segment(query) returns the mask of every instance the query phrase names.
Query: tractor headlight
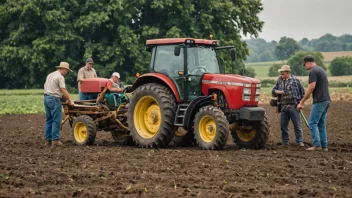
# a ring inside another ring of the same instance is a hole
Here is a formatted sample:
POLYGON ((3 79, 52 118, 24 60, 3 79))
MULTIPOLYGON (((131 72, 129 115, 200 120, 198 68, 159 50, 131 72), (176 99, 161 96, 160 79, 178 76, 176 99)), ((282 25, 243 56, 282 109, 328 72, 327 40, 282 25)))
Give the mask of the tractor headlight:
POLYGON ((255 96, 255 101, 259 101, 260 100, 260 96, 258 95, 255 96))
POLYGON ((243 94, 246 95, 251 95, 251 88, 244 88, 243 90, 243 94))
POLYGON ((244 101, 250 101, 251 96, 249 95, 244 95, 243 98, 244 101))
POLYGON ((260 95, 260 88, 257 88, 255 94, 256 95, 260 95))

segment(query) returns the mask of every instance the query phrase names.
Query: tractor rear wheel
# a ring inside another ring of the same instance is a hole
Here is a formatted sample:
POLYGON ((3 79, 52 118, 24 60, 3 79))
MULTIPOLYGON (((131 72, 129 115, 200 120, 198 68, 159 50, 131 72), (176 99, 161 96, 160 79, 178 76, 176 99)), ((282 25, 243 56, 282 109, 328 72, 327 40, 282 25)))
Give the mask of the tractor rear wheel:
POLYGON ((96 135, 96 126, 92 118, 86 115, 81 115, 77 117, 76 117, 73 122, 72 132, 73 138, 75 144, 81 146, 91 145, 94 143, 96 135))
POLYGON ((130 132, 134 140, 138 146, 146 148, 155 148, 166 147, 171 141, 174 135, 175 130, 174 121, 177 107, 174 96, 169 89, 162 85, 154 83, 149 83, 141 86, 134 91, 128 110, 128 126, 130 126, 130 132))
POLYGON ((219 108, 209 105, 201 108, 195 117, 194 126, 194 130, 195 138, 197 143, 202 149, 211 150, 215 150, 222 149, 226 145, 229 133, 229 124, 223 112, 219 108))
POLYGON ((231 131, 231 133, 235 143, 240 147, 243 148, 256 149, 260 149, 264 147, 268 139, 269 135, 269 126, 268 121, 266 117, 265 116, 263 121, 257 121, 253 123, 253 128, 251 129, 235 129, 231 131))

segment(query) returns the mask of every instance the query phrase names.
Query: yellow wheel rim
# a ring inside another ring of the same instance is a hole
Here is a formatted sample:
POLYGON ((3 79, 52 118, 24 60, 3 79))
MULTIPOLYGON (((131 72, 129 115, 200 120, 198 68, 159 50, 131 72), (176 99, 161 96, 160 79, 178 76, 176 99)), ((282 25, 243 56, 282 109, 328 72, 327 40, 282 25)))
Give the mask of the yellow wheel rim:
POLYGON ((214 119, 210 116, 203 116, 199 123, 198 129, 199 127, 199 133, 202 140, 208 143, 212 141, 215 138, 216 134, 216 124, 214 119))
POLYGON ((239 138, 243 141, 247 142, 251 141, 254 137, 256 133, 256 131, 257 130, 253 129, 249 131, 241 130, 236 130, 236 133, 239 138))
POLYGON ((161 113, 159 104, 157 102, 154 97, 150 96, 143 96, 137 103, 134 110, 134 124, 137 131, 140 136, 144 138, 149 139, 155 136, 157 133, 160 127, 161 123, 161 113))
POLYGON ((85 141, 87 137, 88 132, 87 129, 86 125, 82 122, 77 122, 74 128, 74 137, 77 142, 81 143, 85 141))

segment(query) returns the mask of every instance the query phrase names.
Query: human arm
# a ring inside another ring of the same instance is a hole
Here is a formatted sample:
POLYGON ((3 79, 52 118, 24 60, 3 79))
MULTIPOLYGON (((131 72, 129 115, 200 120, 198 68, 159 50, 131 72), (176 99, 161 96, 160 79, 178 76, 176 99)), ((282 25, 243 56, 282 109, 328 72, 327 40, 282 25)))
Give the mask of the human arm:
POLYGON ((119 92, 119 93, 123 92, 123 89, 121 87, 117 87, 117 88, 113 86, 112 82, 110 80, 107 82, 107 86, 110 92, 119 92))
POLYGON ((73 101, 71 100, 68 92, 66 89, 67 88, 60 88, 63 95, 63 99, 64 101, 68 101, 70 105, 74 105, 73 101))
POLYGON ((314 89, 316 85, 316 82, 311 82, 308 86, 307 91, 306 91, 304 96, 300 102, 297 106, 298 111, 299 110, 302 109, 305 102, 310 96, 314 89))
POLYGON ((78 86, 78 90, 81 91, 80 89, 81 85, 81 80, 85 78, 84 77, 83 71, 81 68, 78 72, 77 76, 78 86))
POLYGON ((282 94, 285 92, 280 90, 279 89, 279 78, 276 82, 276 83, 272 90, 272 95, 273 97, 277 97, 277 96, 282 94))

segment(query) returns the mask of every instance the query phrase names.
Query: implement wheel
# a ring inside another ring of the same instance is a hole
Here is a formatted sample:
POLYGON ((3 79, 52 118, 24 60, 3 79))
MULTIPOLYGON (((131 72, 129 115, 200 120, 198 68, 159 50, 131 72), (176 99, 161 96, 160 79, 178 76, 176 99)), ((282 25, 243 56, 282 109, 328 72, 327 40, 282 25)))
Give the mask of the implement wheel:
POLYGON ((74 119, 72 131, 73 139, 75 144, 80 146, 91 145, 94 143, 96 135, 96 126, 92 118, 86 115, 81 115, 74 119))
POLYGON ((176 106, 175 98, 169 89, 159 84, 153 83, 150 83, 143 85, 136 89, 131 99, 130 105, 128 109, 128 126, 130 126, 130 132, 134 140, 138 146, 146 148, 155 148, 164 147, 170 143, 173 137, 176 128, 173 124, 175 118, 176 106))
POLYGON ((259 121, 253 122, 253 128, 251 129, 236 129, 231 131, 231 133, 235 143, 240 147, 243 148, 256 149, 260 149, 264 147, 268 139, 269 135, 269 125, 266 117, 265 116, 263 121, 259 121))
POLYGON ((219 108, 209 105, 210 106, 205 106, 201 108, 195 117, 194 126, 194 130, 195 138, 197 143, 202 149, 211 150, 215 150, 222 149, 226 145, 228 137, 229 131, 229 124, 223 112, 219 108))

